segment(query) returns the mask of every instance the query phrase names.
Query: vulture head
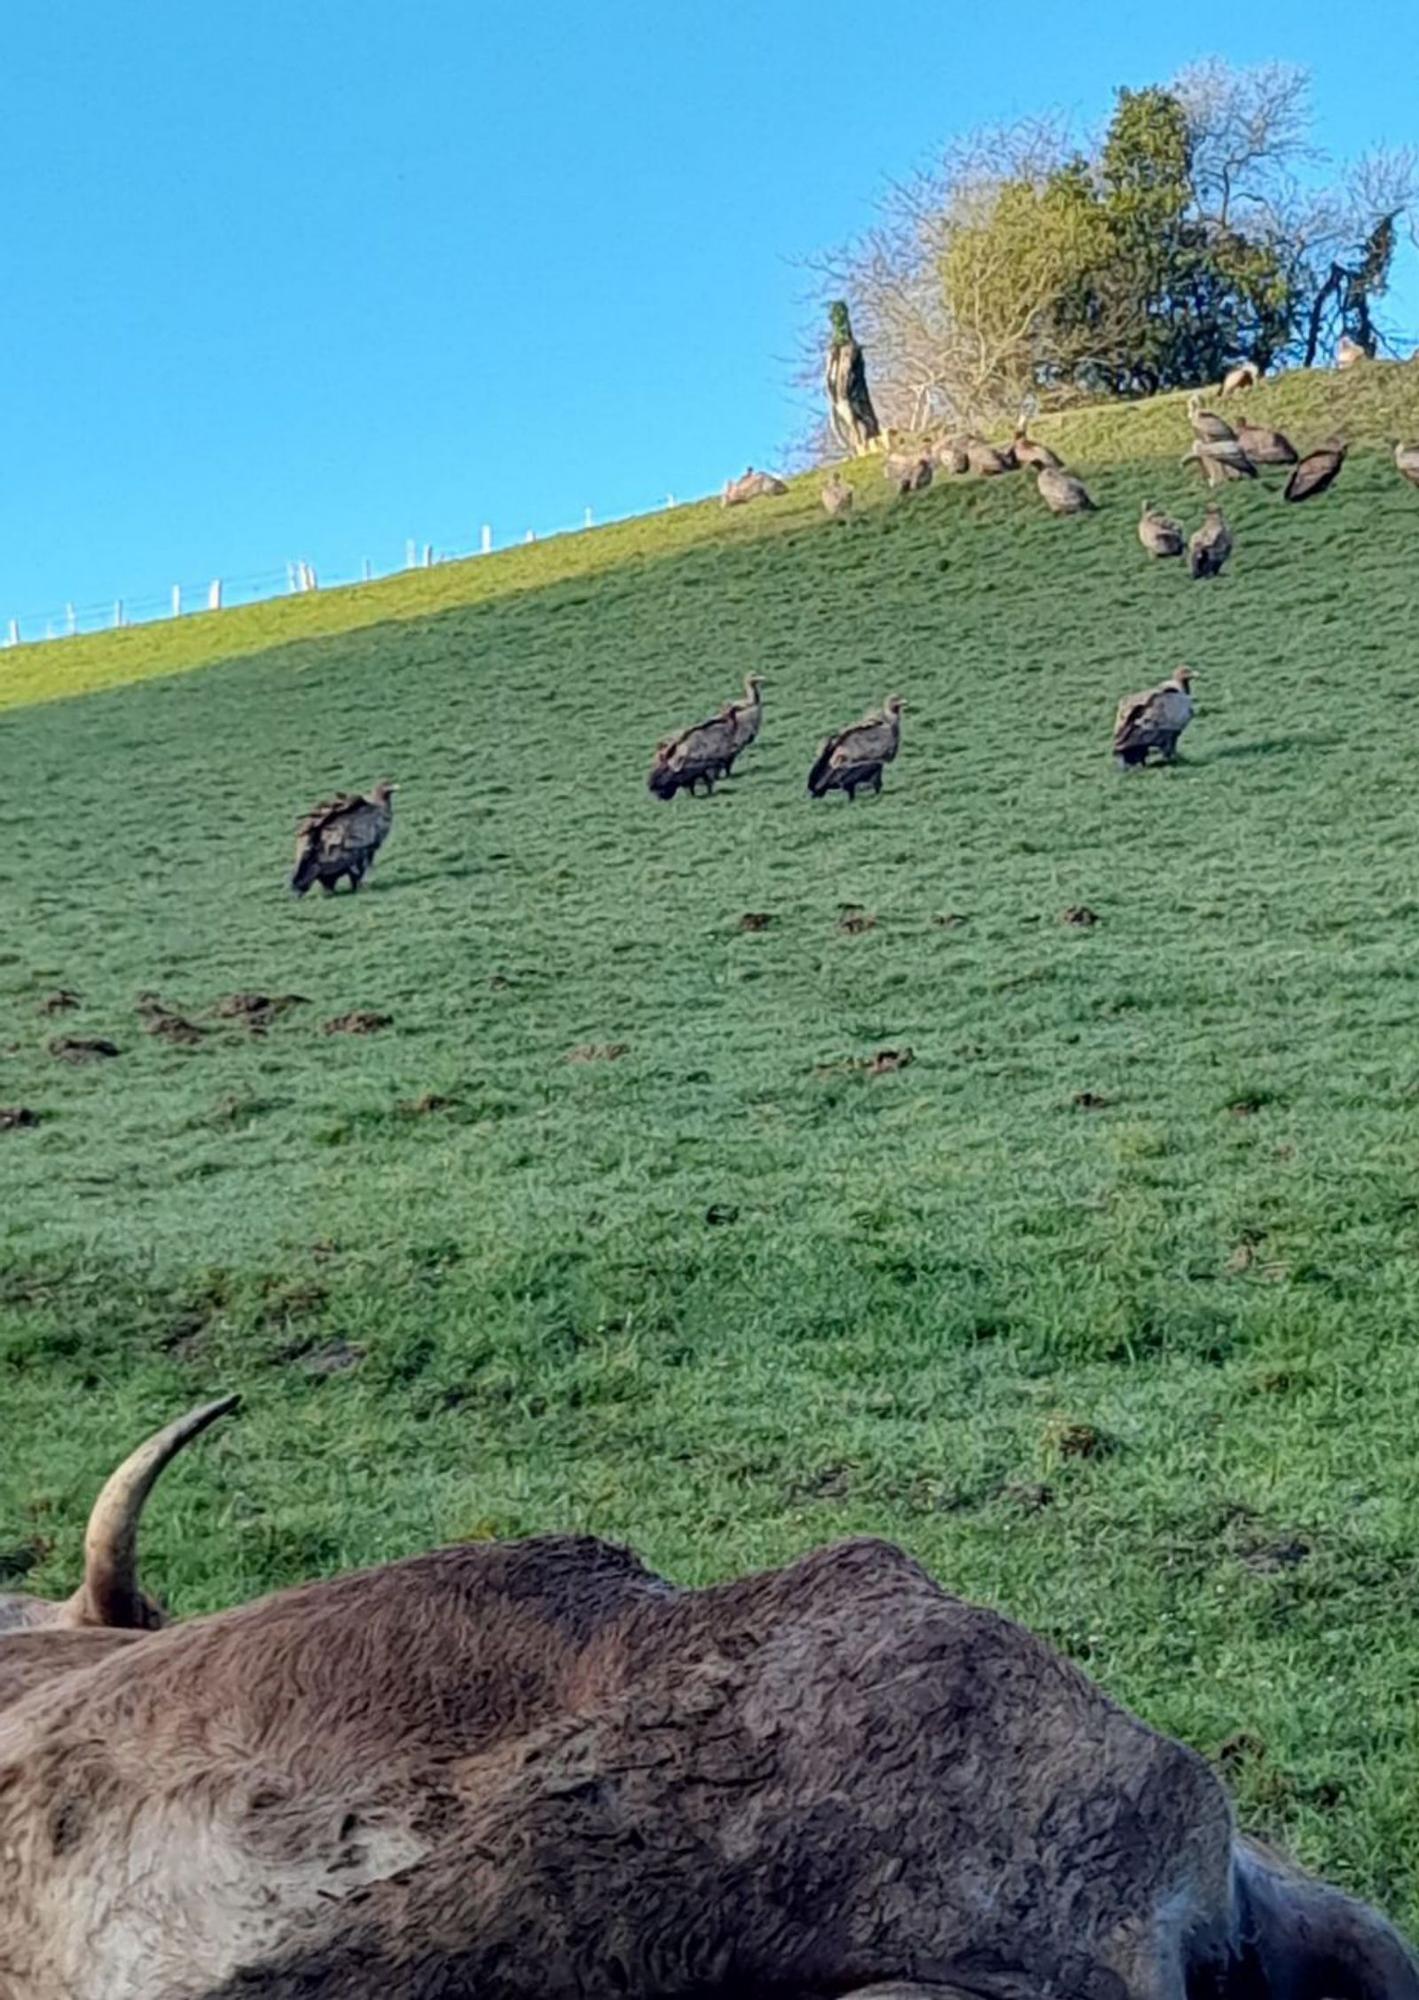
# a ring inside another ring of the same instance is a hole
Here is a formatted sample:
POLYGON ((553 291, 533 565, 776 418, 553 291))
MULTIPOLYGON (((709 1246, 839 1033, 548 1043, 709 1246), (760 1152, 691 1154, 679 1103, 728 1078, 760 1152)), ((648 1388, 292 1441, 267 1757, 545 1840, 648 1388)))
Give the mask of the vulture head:
POLYGON ((888 697, 883 704, 883 711, 885 715, 895 718, 902 714, 906 706, 902 697, 894 694, 888 697))
POLYGON ((1193 675, 1192 669, 1185 665, 1181 665, 1176 670, 1172 678, 1174 684, 1184 692, 1190 692, 1193 675))
POLYGON ((390 781, 381 780, 373 786, 371 795, 374 802, 382 806, 389 804, 398 788, 396 784, 390 781))

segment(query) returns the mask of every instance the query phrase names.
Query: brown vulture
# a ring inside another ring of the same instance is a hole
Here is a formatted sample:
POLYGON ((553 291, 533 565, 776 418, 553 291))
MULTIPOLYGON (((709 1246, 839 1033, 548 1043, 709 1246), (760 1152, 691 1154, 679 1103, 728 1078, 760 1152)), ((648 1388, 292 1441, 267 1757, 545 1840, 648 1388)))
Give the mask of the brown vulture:
POLYGON ((1300 502, 1325 492, 1338 477, 1349 449, 1342 437, 1334 434, 1315 450, 1309 453, 1296 464, 1284 488, 1283 497, 1288 502, 1300 502))
POLYGON ((1151 502, 1145 500, 1137 531, 1141 544, 1150 555, 1161 558, 1179 557, 1184 553, 1185 539, 1183 528, 1179 522, 1155 508, 1151 502))
POLYGON ((327 893, 333 892, 343 876, 357 891, 391 829, 394 785, 380 781, 367 798, 358 794, 342 794, 317 806, 298 821, 294 869, 289 886, 294 894, 302 897, 315 882, 327 893))
POLYGON ((1056 466, 1040 466, 1037 475, 1037 489, 1049 510, 1056 515, 1069 515, 1096 510, 1097 506, 1082 482, 1076 475, 1056 466))
POLYGON ((1191 671, 1182 665, 1169 680, 1152 689, 1123 698, 1117 710, 1112 750, 1122 768, 1144 764, 1150 750, 1156 749, 1166 763, 1175 759, 1177 740, 1192 718, 1191 671))
POLYGON ((1188 547, 1190 575, 1195 579, 1214 577, 1220 574, 1232 552, 1234 538, 1218 504, 1211 504, 1206 509, 1203 523, 1190 539, 1188 547))
POLYGON ((876 713, 826 739, 808 777, 808 790, 811 797, 821 797, 834 790, 845 790, 850 800, 864 786, 880 794, 883 768, 897 756, 900 743, 900 720, 904 705, 901 697, 893 695, 886 700, 880 713, 876 713))

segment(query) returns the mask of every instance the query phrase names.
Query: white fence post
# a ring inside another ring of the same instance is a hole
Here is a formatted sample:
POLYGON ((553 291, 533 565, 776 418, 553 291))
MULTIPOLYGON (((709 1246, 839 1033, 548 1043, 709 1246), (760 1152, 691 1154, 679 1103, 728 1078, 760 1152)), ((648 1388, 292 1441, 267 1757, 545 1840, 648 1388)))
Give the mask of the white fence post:
POLYGON ((410 538, 406 540, 405 555, 405 568, 413 568, 417 566, 417 548, 414 540, 410 538))
POLYGON ((208 610, 218 610, 222 608, 222 585, 220 579, 213 579, 209 585, 208 598, 208 610))
POLYGON ((536 532, 529 528, 526 532, 524 538, 526 543, 532 543, 536 541, 536 532))
POLYGON ((173 584, 171 592, 171 615, 176 617, 181 615, 182 605, 182 596, 180 584, 173 584))
POLYGON ((8 643, 13 646, 20 644, 20 626, 17 618, 12 618, 9 622, 9 632, 8 643))
POLYGON ((593 514, 591 506, 586 506, 584 513, 584 526, 590 529, 593 525, 593 514))
POLYGON ((362 581, 368 583, 372 578, 371 562, 369 558, 365 557, 362 564, 362 581))
POLYGON ((122 627, 125 621, 123 600, 115 600, 113 622, 115 628, 122 627))
POLYGON ((481 529, 481 552, 486 555, 492 551, 492 527, 488 524, 484 524, 481 529))
POLYGON ((66 607, 66 627, 68 636, 73 636, 77 630, 77 619, 74 605, 70 602, 66 607))
POLYGON ((423 567, 428 568, 432 567, 433 563, 433 548, 431 544, 425 544, 423 551, 423 567))

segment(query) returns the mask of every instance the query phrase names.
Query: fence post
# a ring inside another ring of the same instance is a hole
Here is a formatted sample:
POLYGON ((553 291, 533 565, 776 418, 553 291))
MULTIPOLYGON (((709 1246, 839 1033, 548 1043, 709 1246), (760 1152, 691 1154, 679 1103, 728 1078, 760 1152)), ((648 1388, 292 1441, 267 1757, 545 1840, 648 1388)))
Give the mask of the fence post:
POLYGON ((535 532, 530 528, 525 532, 525 543, 531 543, 535 542, 537 538, 535 532))
POLYGON ((417 566, 417 548, 414 540, 410 538, 406 540, 405 557, 405 568, 413 568, 417 566))
POLYGON ((122 627, 125 621, 123 600, 116 600, 114 606, 113 623, 115 628, 122 627))
POLYGON ((17 618, 12 618, 9 622, 9 630, 8 643, 12 646, 18 645, 21 641, 20 636, 20 626, 17 618))
POLYGON ((586 506, 584 513, 584 526, 589 529, 593 526, 593 514, 591 506, 586 506))
POLYGON ((77 630, 77 619, 74 605, 70 602, 66 607, 66 628, 68 636, 73 636, 77 630))
POLYGON ((182 596, 180 584, 173 584, 171 592, 171 615, 176 617, 181 615, 182 605, 182 596))
POLYGON ((423 567, 428 568, 433 566, 433 548, 431 544, 425 544, 423 552, 423 567))
POLYGON ((371 563, 370 558, 364 557, 362 565, 362 580, 367 583, 371 580, 372 576, 371 563))
POLYGON ((488 524, 484 524, 481 529, 481 552, 486 555, 492 551, 492 527, 488 524))
POLYGON ((668 493, 665 502, 667 509, 673 508, 677 503, 673 493, 668 493))
POLYGON ((220 579, 213 579, 209 586, 208 599, 208 610, 218 610, 222 608, 222 585, 220 579))

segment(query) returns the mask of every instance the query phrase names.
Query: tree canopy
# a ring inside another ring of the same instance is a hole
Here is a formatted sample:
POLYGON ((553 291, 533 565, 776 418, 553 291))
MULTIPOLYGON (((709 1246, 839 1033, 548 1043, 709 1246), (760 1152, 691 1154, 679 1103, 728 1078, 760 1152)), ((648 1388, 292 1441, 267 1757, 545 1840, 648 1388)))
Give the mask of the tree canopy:
POLYGON ((937 171, 891 197, 881 226, 828 264, 836 286, 851 298, 884 418, 898 424, 975 420, 1034 403, 1153 392, 1215 380, 1229 362, 1246 356, 1267 369, 1283 359, 1313 359, 1347 333, 1372 353, 1383 336, 1373 309, 1385 291, 1400 222, 1415 200, 1415 159, 1409 152, 1378 151, 1357 162, 1334 186, 1319 183, 1309 139, 1308 79, 1282 64, 1242 72, 1208 61, 1164 85, 1118 90, 1108 127, 1093 144, 1080 144, 1051 119, 958 141, 937 171))

